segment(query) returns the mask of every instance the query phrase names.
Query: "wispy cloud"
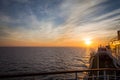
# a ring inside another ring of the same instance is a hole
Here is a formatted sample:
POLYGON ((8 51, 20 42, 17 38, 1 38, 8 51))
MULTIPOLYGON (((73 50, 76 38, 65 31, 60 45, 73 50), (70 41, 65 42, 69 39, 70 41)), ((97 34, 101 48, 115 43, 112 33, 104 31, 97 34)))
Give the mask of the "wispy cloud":
MULTIPOLYGON (((0 39, 16 40, 25 41, 45 42, 64 41, 69 41, 67 40, 76 41, 80 41, 84 38, 86 37, 99 38, 105 39, 106 36, 106 38, 115 36, 116 30, 119 30, 120 28, 120 8, 115 9, 111 11, 103 13, 110 4, 106 5, 103 3, 109 0, 106 0, 64 0, 65 1, 61 1, 61 3, 54 8, 56 6, 49 8, 49 4, 46 4, 46 7, 38 6, 37 9, 39 11, 34 12, 34 6, 29 6, 27 3, 27 12, 22 12, 17 16, 19 17, 15 18, 11 16, 6 14, 1 14, 5 12, 1 12, 0 15, 0 39)), ((25 3, 29 2, 29 4, 31 0, 23 0, 19 2, 18 0, 14 0, 12 1, 16 1, 19 3, 25 3)))
POLYGON ((79 2, 79 0, 78 1, 74 2, 76 1, 69 1, 63 4, 62 9, 63 7, 63 11, 64 11, 70 16, 67 19, 67 20, 64 25, 65 29, 66 29, 66 33, 69 35, 70 34, 72 39, 78 40, 84 37, 84 36, 89 37, 89 36, 96 37, 99 35, 99 37, 101 36, 106 37, 113 33, 113 30, 115 34, 116 30, 119 30, 120 28, 118 28, 120 27, 115 28, 117 25, 119 25, 119 19, 117 22, 116 20, 120 18, 120 15, 115 15, 120 13, 120 10, 118 9, 113 11, 109 13, 104 14, 104 12, 100 15, 97 14, 100 13, 107 7, 106 5, 96 6, 99 4, 105 2, 101 0, 101 1, 96 0, 94 1, 90 1, 86 0, 81 2, 79 2), (109 30, 114 27, 114 28, 116 29, 109 30), (113 17, 108 17, 111 16, 114 15, 113 17), (88 3, 89 1, 89 5, 88 3), (96 7, 93 7, 94 6, 96 7))

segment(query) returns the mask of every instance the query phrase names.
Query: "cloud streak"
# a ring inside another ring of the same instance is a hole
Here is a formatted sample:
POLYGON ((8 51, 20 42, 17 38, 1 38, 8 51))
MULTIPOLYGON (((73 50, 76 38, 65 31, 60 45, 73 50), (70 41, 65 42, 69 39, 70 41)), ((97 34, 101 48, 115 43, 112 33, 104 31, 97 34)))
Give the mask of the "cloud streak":
MULTIPOLYGON (((38 42, 51 42, 77 41, 82 41, 84 37, 89 37, 97 39, 101 39, 105 40, 109 38, 111 38, 115 36, 116 30, 119 30, 120 28, 120 8, 115 8, 115 9, 108 12, 103 11, 106 10, 110 4, 106 5, 104 3, 109 0, 91 0, 93 1, 87 0, 68 0, 60 1, 62 2, 58 5, 59 0, 55 0, 58 1, 50 4, 58 4, 54 6, 54 7, 47 4, 44 7, 42 6, 36 5, 37 7, 31 5, 29 4, 33 1, 31 0, 23 0, 19 2, 18 0, 13 0, 16 1, 18 3, 23 5, 23 2, 25 5, 23 6, 27 6, 27 11, 25 12, 21 12, 19 11, 16 13, 14 13, 18 16, 17 17, 13 17, 9 15, 3 13, 6 13, 3 11, 0 12, 0 39, 7 40, 27 41, 38 42), (20 13, 18 14, 17 14, 18 12, 20 13), (32 8, 37 8, 35 9, 32 8), (36 11, 33 10, 38 10, 36 11)), ((47 0, 46 0, 46 4, 47 2, 47 0)))

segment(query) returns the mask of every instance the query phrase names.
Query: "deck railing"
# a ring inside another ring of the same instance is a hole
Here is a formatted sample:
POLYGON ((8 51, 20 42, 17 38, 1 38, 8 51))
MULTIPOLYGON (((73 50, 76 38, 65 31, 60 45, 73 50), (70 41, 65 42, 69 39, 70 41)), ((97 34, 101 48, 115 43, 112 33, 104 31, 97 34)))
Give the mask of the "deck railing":
POLYGON ((0 74, 0 80, 3 79, 11 78, 24 77, 29 77, 40 76, 51 75, 64 74, 68 73, 66 74, 72 74, 70 73, 75 74, 75 76, 74 80, 120 80, 120 75, 119 77, 120 71, 120 69, 108 68, 100 68, 98 69, 90 69, 78 70, 64 71, 50 72, 43 72, 31 73, 27 73, 13 74, 0 74), (102 74, 93 74, 88 76, 88 72, 89 74, 91 72, 97 72, 97 73, 101 72, 104 74, 100 75, 102 74), (79 77, 78 74, 79 73, 84 73, 85 71, 86 75, 86 76, 79 77), (111 71, 113 71, 111 72, 115 75, 110 75, 106 72, 111 71))

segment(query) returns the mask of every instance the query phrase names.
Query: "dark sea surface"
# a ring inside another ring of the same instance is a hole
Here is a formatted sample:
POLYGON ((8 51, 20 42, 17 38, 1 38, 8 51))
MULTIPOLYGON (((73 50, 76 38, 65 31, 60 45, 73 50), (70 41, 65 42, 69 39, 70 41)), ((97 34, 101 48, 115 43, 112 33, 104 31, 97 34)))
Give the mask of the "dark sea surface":
MULTIPOLYGON (((28 72, 26 73, 33 72, 49 72, 58 71, 73 70, 86 69, 87 67, 89 56, 85 48, 69 47, 0 47, 0 74, 14 73, 19 74, 17 73, 28 72)), ((10 80, 58 80, 56 79, 52 79, 55 77, 45 76, 41 78, 40 77, 35 79, 31 78, 11 79, 10 80)), ((9 79, 2 79, 4 80, 8 80, 9 79)), ((62 80, 61 78, 60 80, 62 80)))

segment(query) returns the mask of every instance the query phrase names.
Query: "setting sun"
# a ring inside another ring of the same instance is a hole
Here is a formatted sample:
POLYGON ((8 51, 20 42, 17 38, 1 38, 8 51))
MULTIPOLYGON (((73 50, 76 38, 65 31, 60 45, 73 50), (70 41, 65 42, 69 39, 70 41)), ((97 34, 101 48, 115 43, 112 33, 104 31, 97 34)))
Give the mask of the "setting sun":
POLYGON ((85 44, 87 45, 91 45, 91 43, 92 43, 90 39, 85 39, 85 44))

